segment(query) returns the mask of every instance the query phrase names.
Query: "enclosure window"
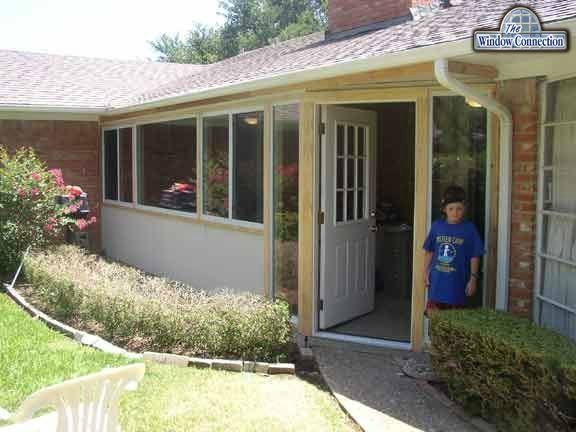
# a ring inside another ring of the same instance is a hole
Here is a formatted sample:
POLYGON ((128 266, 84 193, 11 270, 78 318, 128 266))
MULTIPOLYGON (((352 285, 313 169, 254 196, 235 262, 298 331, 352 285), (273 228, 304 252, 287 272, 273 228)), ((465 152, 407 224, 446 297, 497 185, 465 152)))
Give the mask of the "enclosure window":
POLYGON ((263 119, 263 112, 241 113, 233 116, 234 131, 233 136, 234 149, 233 182, 233 219, 259 223, 263 223, 263 119))
POLYGON ((203 119, 203 139, 204 143, 203 150, 204 192, 204 213, 208 215, 223 217, 228 219, 229 211, 229 121, 228 115, 213 117, 207 117, 203 119))
POLYGON ((143 125, 138 127, 139 183, 139 203, 143 205, 194 213, 197 207, 196 202, 196 141, 197 137, 196 128, 196 118, 191 118, 143 125))
POLYGON ((120 201, 130 203, 133 201, 132 170, 133 163, 132 158, 132 128, 124 128, 119 130, 119 161, 120 159, 119 180, 119 190, 120 201))
POLYGON ((106 200, 118 200, 118 132, 115 128, 114 130, 108 130, 104 131, 104 143, 103 147, 104 155, 104 196, 106 200))
POLYGON ((103 134, 104 143, 103 147, 104 171, 104 196, 106 200, 127 202, 132 203, 132 128, 122 128, 118 129, 105 130, 103 134))
POLYGON ((543 130, 543 140, 539 165, 540 177, 538 217, 539 238, 537 256, 537 267, 538 271, 536 299, 538 311, 537 318, 541 325, 555 330, 576 340, 576 191, 574 187, 576 183, 576 106, 576 78, 549 83, 546 88, 546 115, 543 130))
POLYGON ((260 224, 263 222, 263 112, 250 112, 240 114, 216 116, 204 118, 204 144, 203 148, 204 194, 204 213, 213 216, 260 224))
POLYGON ((275 107, 273 113, 273 155, 274 159, 273 168, 273 203, 274 215, 273 228, 274 234, 273 261, 274 293, 275 297, 282 298, 289 302, 293 314, 297 314, 298 306, 298 203, 299 181, 298 177, 299 161, 299 106, 295 104, 275 107))
MULTIPOLYGON (((468 103, 464 97, 456 96, 435 96, 433 100, 432 208, 432 217, 436 219, 441 217, 441 204, 443 192, 448 186, 457 185, 463 188, 466 192, 467 218, 475 224, 483 240, 485 236, 486 214, 487 145, 487 116, 486 109, 468 103)), ((483 281, 480 281, 478 291, 471 301, 472 305, 479 306, 483 304, 483 281)))

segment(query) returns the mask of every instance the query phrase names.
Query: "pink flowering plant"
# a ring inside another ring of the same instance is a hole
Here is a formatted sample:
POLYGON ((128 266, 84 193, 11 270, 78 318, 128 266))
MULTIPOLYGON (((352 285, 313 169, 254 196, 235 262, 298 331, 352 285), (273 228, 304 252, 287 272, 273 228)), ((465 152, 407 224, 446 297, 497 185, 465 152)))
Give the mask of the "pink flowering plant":
POLYGON ((208 214, 224 217, 228 217, 228 177, 229 175, 227 154, 221 154, 205 161, 206 182, 205 191, 205 208, 208 214))
POLYGON ((283 241, 296 241, 298 236, 298 164, 295 162, 290 164, 278 165, 277 170, 277 175, 275 181, 276 210, 275 214, 276 232, 276 237, 283 241))
POLYGON ((77 219, 72 216, 78 209, 78 198, 83 191, 78 187, 66 185, 59 169, 49 170, 31 148, 21 148, 11 155, 6 148, 0 146, 0 273, 13 271, 18 265, 23 253, 29 247, 41 247, 58 238, 67 229, 83 229, 96 222, 96 218, 87 219, 77 219), (66 197, 59 201, 58 197, 66 197))

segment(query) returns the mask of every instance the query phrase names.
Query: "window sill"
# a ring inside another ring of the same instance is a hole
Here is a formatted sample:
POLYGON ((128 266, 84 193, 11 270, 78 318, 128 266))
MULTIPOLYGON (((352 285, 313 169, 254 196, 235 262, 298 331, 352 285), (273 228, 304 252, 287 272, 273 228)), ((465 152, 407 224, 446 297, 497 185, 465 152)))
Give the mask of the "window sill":
POLYGON ((216 217, 204 216, 200 217, 197 213, 189 213, 166 209, 147 206, 131 203, 127 203, 105 200, 103 203, 103 207, 116 208, 127 211, 158 217, 168 218, 190 223, 203 225, 210 228, 224 230, 240 232, 264 236, 264 226, 261 224, 255 224, 246 222, 230 221, 226 219, 216 217))
POLYGON ((261 223, 259 223, 244 221, 222 217, 203 214, 201 217, 201 219, 208 222, 212 222, 217 224, 235 226, 251 229, 259 230, 263 230, 265 226, 261 223))

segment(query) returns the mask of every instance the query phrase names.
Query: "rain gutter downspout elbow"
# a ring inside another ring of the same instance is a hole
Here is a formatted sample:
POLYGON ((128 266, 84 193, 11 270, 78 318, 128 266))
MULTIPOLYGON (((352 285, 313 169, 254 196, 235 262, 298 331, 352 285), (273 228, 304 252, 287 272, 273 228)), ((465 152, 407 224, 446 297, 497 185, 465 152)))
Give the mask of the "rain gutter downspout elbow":
POLYGON ((469 98, 479 103, 491 113, 497 114, 500 124, 500 162, 499 166, 500 188, 499 192, 498 217, 497 278, 496 297, 496 309, 503 310, 508 310, 508 289, 510 246, 511 198, 511 169, 513 120, 512 115, 508 108, 489 96, 459 81, 450 73, 448 61, 444 58, 435 60, 435 76, 439 83, 443 86, 459 95, 469 98))

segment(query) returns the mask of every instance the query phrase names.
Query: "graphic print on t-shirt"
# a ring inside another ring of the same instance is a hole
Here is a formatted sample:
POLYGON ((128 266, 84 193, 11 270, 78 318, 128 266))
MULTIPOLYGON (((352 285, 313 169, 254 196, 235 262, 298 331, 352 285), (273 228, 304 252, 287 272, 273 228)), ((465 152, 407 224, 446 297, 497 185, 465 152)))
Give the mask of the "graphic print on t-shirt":
POLYGON ((456 255, 456 250, 452 244, 448 243, 440 243, 438 250, 438 261, 444 264, 450 264, 454 259, 456 255))
POLYGON ((436 236, 435 242, 437 245, 436 268, 438 271, 446 273, 457 271, 455 267, 451 265, 457 258, 457 247, 464 245, 464 239, 459 237, 442 235, 436 236))

